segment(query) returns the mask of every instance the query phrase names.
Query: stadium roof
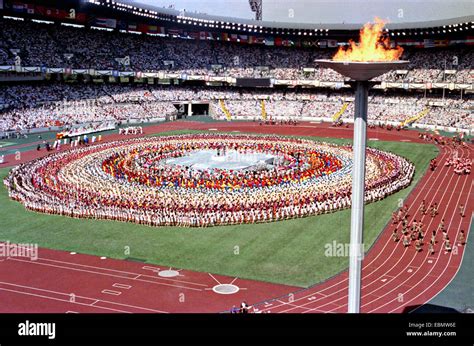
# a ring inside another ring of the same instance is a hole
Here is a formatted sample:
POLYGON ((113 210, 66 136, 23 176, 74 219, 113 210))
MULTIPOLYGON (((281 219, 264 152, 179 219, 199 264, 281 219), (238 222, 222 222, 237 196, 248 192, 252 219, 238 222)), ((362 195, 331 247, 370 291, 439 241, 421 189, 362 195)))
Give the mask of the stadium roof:
MULTIPOLYGON (((308 41, 310 46, 314 46, 315 40, 332 40, 331 46, 357 37, 360 29, 365 22, 374 21, 371 17, 362 23, 304 23, 268 21, 261 21, 193 12, 188 12, 177 9, 160 7, 155 5, 141 4, 137 1, 125 0, 64 0, 60 2, 52 0, 36 0, 34 5, 18 0, 1 0, 5 6, 0 11, 6 15, 15 16, 21 15, 27 18, 54 20, 84 24, 88 26, 105 26, 98 23, 98 19, 110 23, 109 30, 139 30, 139 32, 148 32, 148 26, 153 27, 154 34, 163 34, 192 37, 196 34, 228 41, 232 41, 232 36, 241 35, 245 41, 251 38, 253 43, 266 43, 268 37, 270 42, 275 38, 275 45, 292 46, 299 39, 308 41), (77 11, 77 18, 69 18, 69 12, 72 8, 77 11), (25 10, 31 6, 38 7, 37 10, 25 10), (135 24, 135 29, 129 29, 133 26, 127 24, 135 24), (142 30, 137 27, 137 23, 142 26, 142 30)), ((464 16, 412 22, 407 21, 416 18, 423 18, 419 9, 417 17, 412 16, 410 7, 401 9, 405 22, 392 22, 386 25, 386 33, 393 38, 418 42, 428 39, 439 39, 462 40, 454 44, 469 42, 474 35, 474 1, 459 0, 465 5, 464 16)), ((211 2, 219 2, 228 0, 202 0, 203 12, 211 2)), ((402 1, 408 0, 360 0, 361 2, 402 1)), ((290 2, 295 0, 262 0, 264 6, 270 1, 290 2)), ((243 4, 249 5, 248 0, 238 0, 240 10, 243 4)), ((457 8, 456 11, 446 11, 445 16, 460 12, 457 8)), ((356 0, 333 0, 340 4, 343 1, 348 3, 356 0)), ((428 1, 432 2, 436 0, 412 0, 412 2, 428 1)), ((236 16, 243 12, 235 11, 236 16)), ((427 9, 427 14, 434 9, 427 9)), ((179 0, 161 0, 165 1, 181 1, 179 0)), ((330 0, 313 0, 318 2, 330 0)), ((197 0, 182 0, 186 1, 199 1, 197 0)))
MULTIPOLYGON (((156 1, 140 0, 142 1, 123 0, 119 2, 169 15, 194 19, 244 24, 258 26, 285 29, 318 29, 341 30, 359 30, 362 24, 372 20, 375 15, 390 21, 386 28, 393 30, 438 27, 461 23, 472 22, 474 17, 474 1, 466 0, 361 0, 309 0, 305 1, 299 0, 263 0, 264 12, 263 18, 279 19, 259 21, 222 15, 210 15, 199 12, 206 12, 206 7, 198 12, 194 10, 186 11, 146 4, 142 2, 156 3, 156 1), (273 15, 266 15, 269 11, 273 15)), ((242 9, 242 2, 248 7, 248 1, 240 0, 238 7, 242 9)), ((225 0, 231 9, 233 4, 225 0)), ((212 2, 225 1, 223 0, 214 0, 212 2)), ((196 0, 196 5, 201 2, 196 0)), ((233 13, 230 9, 228 13, 233 13)))

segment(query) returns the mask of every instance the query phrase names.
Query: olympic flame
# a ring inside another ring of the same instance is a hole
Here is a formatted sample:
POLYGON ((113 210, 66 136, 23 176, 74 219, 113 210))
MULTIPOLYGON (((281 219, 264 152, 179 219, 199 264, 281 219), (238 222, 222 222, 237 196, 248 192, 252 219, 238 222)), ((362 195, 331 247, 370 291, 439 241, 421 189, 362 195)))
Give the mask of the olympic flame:
POLYGON ((367 23, 360 31, 360 41, 358 44, 350 39, 349 43, 350 45, 346 50, 344 47, 340 47, 333 59, 335 61, 350 61, 369 62, 392 61, 399 60, 403 52, 403 48, 401 47, 390 48, 390 42, 388 37, 382 37, 382 31, 386 23, 379 18, 375 18, 375 24, 367 23))

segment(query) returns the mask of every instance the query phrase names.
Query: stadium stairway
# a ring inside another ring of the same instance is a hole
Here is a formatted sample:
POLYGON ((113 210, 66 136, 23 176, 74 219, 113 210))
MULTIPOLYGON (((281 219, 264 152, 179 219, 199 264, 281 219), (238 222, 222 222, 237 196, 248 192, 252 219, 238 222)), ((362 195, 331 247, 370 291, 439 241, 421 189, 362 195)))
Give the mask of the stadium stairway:
POLYGON ((349 103, 345 102, 342 106, 340 110, 336 113, 333 115, 332 120, 333 122, 337 122, 342 116, 347 109, 349 105, 349 103))
POLYGON ((261 103, 261 111, 262 119, 265 120, 267 119, 267 115, 265 106, 265 102, 262 98, 261 103))
POLYGON ((230 112, 225 105, 224 100, 220 99, 219 102, 220 106, 226 117, 227 121, 231 121, 232 119, 231 113, 230 112))
POLYGON ((403 122, 402 121, 402 126, 407 126, 413 124, 414 122, 419 120, 425 116, 429 113, 431 109, 430 107, 426 107, 426 108, 416 115, 407 119, 403 122))

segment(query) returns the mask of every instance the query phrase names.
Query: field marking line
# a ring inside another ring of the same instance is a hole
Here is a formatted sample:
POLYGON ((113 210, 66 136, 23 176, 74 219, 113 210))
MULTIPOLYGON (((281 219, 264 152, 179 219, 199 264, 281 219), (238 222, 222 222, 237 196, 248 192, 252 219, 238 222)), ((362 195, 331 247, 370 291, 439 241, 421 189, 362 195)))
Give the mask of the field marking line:
POLYGON ((149 283, 153 284, 166 286, 179 288, 197 291, 201 291, 202 289, 195 288, 177 285, 174 285, 166 283, 146 280, 142 279, 136 279, 128 277, 124 277, 119 275, 96 272, 82 269, 64 267, 51 264, 44 263, 40 263, 37 261, 31 261, 23 260, 12 258, 10 260, 14 261, 34 264, 70 270, 100 275, 112 277, 117 277, 126 280, 130 280, 149 283))
POLYGON ((67 299, 63 299, 51 297, 43 295, 25 292, 22 291, 3 288, 0 288, 0 291, 5 291, 20 294, 37 297, 39 298, 52 300, 59 301, 71 304, 75 304, 85 306, 92 306, 96 308, 114 311, 116 312, 127 313, 131 313, 131 312, 109 308, 97 306, 97 307, 90 304, 83 303, 77 302, 72 302, 67 299))
MULTIPOLYGON (((80 298, 88 300, 94 300, 94 304, 98 302, 96 301, 112 304, 138 309, 146 310, 159 313, 167 313, 167 312, 159 310, 142 307, 123 303, 109 301, 101 299, 93 298, 79 295, 75 295, 75 298, 80 298)), ((70 302, 69 297, 70 299, 70 293, 59 292, 46 289, 39 288, 31 286, 22 285, 5 282, 0 282, 0 284, 21 288, 34 290, 61 295, 67 296, 67 302, 70 302)), ((63 301, 65 300, 48 297, 49 298, 63 301)), ((28 293, 19 291, 16 293, 23 293, 27 294, 28 293)), ((2 288, 0 287, 1 290, 7 290, 9 289, 2 288)), ((79 303, 85 305, 90 305, 92 304, 87 304, 79 303)))
POLYGON ((143 266, 142 269, 146 270, 150 270, 154 272, 156 272, 160 271, 160 268, 147 266, 143 266))
POLYGON ((101 291, 101 293, 106 294, 108 294, 116 296, 121 295, 122 292, 116 291, 105 289, 101 291))
POLYGON ((133 286, 131 285, 127 285, 118 283, 114 283, 112 286, 116 288, 127 289, 127 290, 131 288, 133 286))
MULTIPOLYGON (((117 270, 104 267, 100 267, 88 265, 72 262, 57 260, 41 257, 37 257, 39 259, 47 261, 75 266, 90 268, 94 269, 98 269, 106 271, 110 271, 120 273, 122 273, 126 275, 130 274, 131 275, 136 275, 134 279, 135 279, 141 276, 143 277, 157 279, 167 281, 179 282, 185 284, 207 287, 207 285, 199 283, 188 281, 182 280, 178 280, 167 278, 160 277, 152 275, 142 274, 138 274, 138 273, 121 270, 117 270)), ((156 267, 147 267, 152 269, 148 269, 157 272, 161 270, 156 267)), ((144 269, 144 267, 141 268, 144 269)))
POLYGON ((210 277, 211 275, 211 278, 215 280, 219 285, 223 285, 210 273, 208 273, 210 277))
POLYGON ((306 310, 310 310, 310 309, 305 307, 301 307, 297 305, 293 304, 289 302, 285 302, 278 299, 276 301, 284 305, 287 305, 292 306, 296 308, 301 308, 306 310))

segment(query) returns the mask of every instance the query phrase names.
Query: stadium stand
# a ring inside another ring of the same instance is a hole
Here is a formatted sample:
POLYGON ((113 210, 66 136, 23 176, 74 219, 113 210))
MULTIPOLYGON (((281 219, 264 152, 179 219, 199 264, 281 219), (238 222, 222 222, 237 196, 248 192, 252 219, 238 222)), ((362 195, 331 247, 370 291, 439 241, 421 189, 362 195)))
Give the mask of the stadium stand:
MULTIPOLYGON (((25 22, 19 22, 0 19, 0 64, 12 64, 14 56, 9 49, 20 49, 19 55, 26 66, 38 66, 103 69, 114 68, 123 70, 124 68, 115 59, 119 57, 130 56, 130 66, 124 69, 146 71, 169 71, 197 75, 213 75, 239 77, 270 77, 278 79, 317 79, 323 81, 343 81, 344 77, 329 69, 319 67, 314 61, 318 59, 327 59, 334 55, 335 49, 319 49, 244 45, 218 41, 202 41, 120 33, 25 22), (304 68, 313 68, 314 72, 304 72, 304 68), (73 54, 70 59, 65 58, 64 53, 73 54), (261 66, 268 67, 267 71, 261 70, 261 66), (165 65, 166 60, 174 63, 165 65), (221 65, 220 69, 212 68, 221 65)), ((410 61, 408 72, 405 76, 392 71, 379 79, 389 81, 402 80, 408 82, 433 82, 445 80, 446 76, 443 71, 447 68, 455 70, 455 74, 448 76, 451 81, 472 83, 471 68, 474 62, 474 52, 467 48, 440 49, 433 50, 406 49, 402 58, 410 61), (459 64, 454 67, 451 60, 452 56, 457 56, 459 64)))

